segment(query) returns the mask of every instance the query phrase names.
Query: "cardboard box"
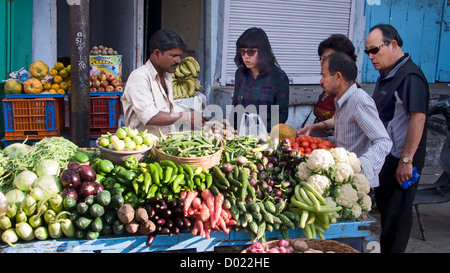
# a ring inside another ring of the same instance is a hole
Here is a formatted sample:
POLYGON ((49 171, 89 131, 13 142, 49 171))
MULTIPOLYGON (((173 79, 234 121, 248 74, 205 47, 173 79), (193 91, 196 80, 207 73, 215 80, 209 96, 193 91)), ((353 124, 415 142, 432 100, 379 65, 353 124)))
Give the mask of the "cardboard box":
POLYGON ((122 55, 90 55, 90 75, 97 74, 98 74, 102 71, 104 71, 108 74, 112 74, 113 75, 121 81, 122 73, 122 55))

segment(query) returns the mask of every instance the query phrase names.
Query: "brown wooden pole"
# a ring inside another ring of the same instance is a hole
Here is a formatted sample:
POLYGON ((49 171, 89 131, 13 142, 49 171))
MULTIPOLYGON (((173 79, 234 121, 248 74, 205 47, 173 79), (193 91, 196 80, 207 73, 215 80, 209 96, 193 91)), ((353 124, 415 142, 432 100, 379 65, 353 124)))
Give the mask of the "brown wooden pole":
POLYGON ((80 147, 90 147, 90 83, 89 79, 90 75, 89 46, 89 0, 79 0, 73 1, 70 7, 70 23, 71 65, 72 69, 71 78, 71 126, 70 130, 71 134, 71 140, 80 147))

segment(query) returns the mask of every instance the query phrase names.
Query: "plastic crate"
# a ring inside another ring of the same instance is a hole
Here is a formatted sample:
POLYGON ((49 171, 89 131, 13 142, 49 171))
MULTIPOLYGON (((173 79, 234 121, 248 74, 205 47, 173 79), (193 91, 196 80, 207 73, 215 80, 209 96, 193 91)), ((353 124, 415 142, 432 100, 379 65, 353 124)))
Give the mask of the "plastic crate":
MULTIPOLYGON (((90 96, 90 136, 100 136, 103 134, 117 130, 120 116, 121 115, 120 96, 116 95, 110 96, 107 95, 103 96, 90 96)), ((69 114, 71 107, 71 101, 69 96, 69 114)))
POLYGON ((5 128, 5 140, 42 139, 46 137, 60 136, 61 131, 64 127, 64 103, 63 98, 32 98, 28 99, 4 99, 3 101, 5 128))

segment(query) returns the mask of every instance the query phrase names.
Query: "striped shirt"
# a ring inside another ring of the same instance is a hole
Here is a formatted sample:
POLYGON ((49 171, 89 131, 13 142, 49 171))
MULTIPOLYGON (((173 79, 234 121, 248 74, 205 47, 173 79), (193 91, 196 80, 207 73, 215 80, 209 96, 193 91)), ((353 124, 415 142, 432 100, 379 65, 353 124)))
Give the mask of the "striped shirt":
POLYGON ((340 99, 335 100, 336 111, 334 116, 335 122, 334 134, 337 146, 345 149, 356 154, 360 160, 362 171, 370 182, 372 188, 379 186, 379 182, 378 175, 384 163, 386 155, 388 155, 392 147, 392 143, 380 118, 374 101, 364 90, 359 88, 354 83, 345 93, 340 99))

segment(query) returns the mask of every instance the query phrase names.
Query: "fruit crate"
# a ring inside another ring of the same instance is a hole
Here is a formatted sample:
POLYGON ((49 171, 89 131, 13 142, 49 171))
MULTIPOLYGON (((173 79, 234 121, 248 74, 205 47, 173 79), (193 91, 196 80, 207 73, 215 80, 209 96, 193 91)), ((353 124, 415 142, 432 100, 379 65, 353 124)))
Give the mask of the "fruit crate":
POLYGON ((27 139, 34 140, 39 140, 48 137, 61 136, 61 131, 64 127, 64 98, 55 98, 47 97, 45 98, 10 99, 6 98, 3 101, 5 128, 5 140, 23 140, 27 139))
MULTIPOLYGON (((117 131, 119 119, 121 114, 120 96, 116 95, 106 95, 102 96, 90 96, 90 137, 98 137, 109 132, 117 131)), ((71 113, 71 100, 69 96, 69 113, 71 113)))

